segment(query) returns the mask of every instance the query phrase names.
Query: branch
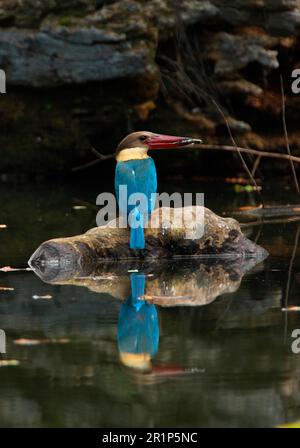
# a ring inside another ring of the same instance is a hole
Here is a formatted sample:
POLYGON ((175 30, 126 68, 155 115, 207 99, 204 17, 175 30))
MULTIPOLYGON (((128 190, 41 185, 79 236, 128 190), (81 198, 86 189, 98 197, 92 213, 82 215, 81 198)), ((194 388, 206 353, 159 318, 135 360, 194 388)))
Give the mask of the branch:
POLYGON ((114 158, 114 153, 109 154, 105 154, 105 155, 99 152, 93 147, 91 147, 91 151, 99 158, 96 159, 79 166, 75 167, 72 168, 72 171, 75 172, 88 168, 104 161, 114 158))
MULTIPOLYGON (((264 157, 268 158, 272 158, 290 161, 292 161, 296 163, 300 163, 300 157, 295 156, 288 154, 277 153, 246 148, 238 146, 210 144, 204 144, 198 145, 194 144, 193 146, 189 147, 189 149, 193 149, 212 150, 221 151, 238 152, 254 155, 260 158, 264 157)), ((98 158, 87 163, 73 168, 72 169, 73 172, 85 169, 107 160, 114 158, 114 153, 104 155, 99 152, 94 148, 91 148, 91 151, 96 154, 98 158)))
POLYGON ((98 151, 93 147, 91 147, 91 151, 97 156, 100 161, 102 161, 114 158, 115 154, 113 153, 107 154, 103 154, 98 151))
POLYGON ((194 145, 191 149, 196 148, 194 149, 213 150, 219 150, 224 151, 237 152, 237 150, 241 152, 263 157, 271 158, 282 159, 295 162, 300 164, 300 157, 294 156, 293 155, 277 153, 257 150, 253 149, 236 146, 224 145, 218 145, 202 144, 200 145, 194 145))
MULTIPOLYGON (((280 76, 281 91, 282 103, 282 118, 284 133, 287 151, 289 156, 291 157, 291 153, 288 136, 285 114, 285 98, 283 84, 283 79, 281 75, 280 76)), ((293 175, 297 191, 300 194, 299 184, 298 181, 293 161, 290 157, 290 161, 293 175)))
POLYGON ((251 175, 254 177, 257 169, 261 160, 261 156, 257 156, 254 163, 251 171, 251 175))
POLYGON ((212 99, 213 102, 223 118, 225 122, 230 138, 236 150, 243 165, 243 166, 256 189, 258 192, 258 186, 254 178, 245 161, 238 146, 237 145, 232 133, 229 123, 222 109, 214 99, 212 99))
POLYGON ((300 229, 300 225, 298 224, 292 253, 291 258, 289 265, 288 274, 285 297, 284 310, 286 312, 285 317, 285 327, 284 340, 286 343, 287 335, 287 330, 288 322, 287 318, 288 304, 290 290, 291 278, 293 267, 294 262, 298 246, 299 241, 300 229))
MULTIPOLYGON (((294 217, 289 217, 278 219, 265 219, 262 224, 279 224, 286 223, 284 224, 298 222, 300 221, 300 217, 298 216, 292 216, 294 217)), ((258 217, 258 219, 254 221, 243 223, 244 222, 239 222, 241 229, 251 228, 252 227, 261 225, 262 223, 261 217, 258 217)))

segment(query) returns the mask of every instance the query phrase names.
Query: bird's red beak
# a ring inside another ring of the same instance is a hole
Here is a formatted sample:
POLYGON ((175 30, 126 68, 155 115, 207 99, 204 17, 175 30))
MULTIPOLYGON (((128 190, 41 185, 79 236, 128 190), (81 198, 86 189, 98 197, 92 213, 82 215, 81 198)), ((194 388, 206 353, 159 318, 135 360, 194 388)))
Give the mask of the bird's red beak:
POLYGON ((202 143, 202 140, 185 137, 174 136, 164 135, 156 135, 147 139, 147 142, 149 149, 167 149, 178 148, 189 145, 197 143, 197 144, 202 143))

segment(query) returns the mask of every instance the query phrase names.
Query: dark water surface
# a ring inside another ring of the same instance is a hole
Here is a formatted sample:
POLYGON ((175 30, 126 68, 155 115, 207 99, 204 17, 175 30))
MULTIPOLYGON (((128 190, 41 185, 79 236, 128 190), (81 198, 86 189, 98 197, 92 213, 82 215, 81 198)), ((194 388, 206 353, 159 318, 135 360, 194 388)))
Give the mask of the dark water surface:
MULTIPOLYGON (((273 426, 300 419, 300 356, 292 352, 292 331, 300 326, 300 293, 300 260, 297 245, 299 222, 290 222, 268 223, 248 229, 248 235, 269 251, 271 256, 244 275, 235 267, 228 273, 228 266, 182 265, 151 266, 143 278, 136 278, 137 273, 124 271, 110 282, 109 271, 98 268, 97 275, 76 284, 47 284, 30 271, 0 272, 0 286, 13 289, 0 291, 0 328, 6 332, 7 352, 0 358, 0 427, 83 427, 236 426, 273 426), (170 301, 158 298, 156 302, 141 307, 127 298, 135 295, 131 290, 141 288, 151 292, 163 289, 179 295, 192 291, 197 300, 187 306, 173 306, 170 301), (5 360, 16 360, 15 365, 2 365, 5 360), (134 357, 129 354, 134 346, 136 351, 134 357)), ((52 237, 74 235, 94 226, 96 213, 95 198, 105 187, 60 186, 55 184, 44 186, 0 186, 0 224, 7 224, 7 229, 0 229, 0 266, 26 267, 28 258, 41 242, 52 237)), ((219 213, 253 203, 254 199, 248 193, 235 193, 232 186, 208 184, 204 186, 193 184, 180 185, 183 191, 206 191, 206 205, 219 213)), ((298 199, 277 184, 277 191, 272 188, 266 191, 267 202, 295 203, 298 199)), ((173 182, 171 190, 180 190, 173 182)))

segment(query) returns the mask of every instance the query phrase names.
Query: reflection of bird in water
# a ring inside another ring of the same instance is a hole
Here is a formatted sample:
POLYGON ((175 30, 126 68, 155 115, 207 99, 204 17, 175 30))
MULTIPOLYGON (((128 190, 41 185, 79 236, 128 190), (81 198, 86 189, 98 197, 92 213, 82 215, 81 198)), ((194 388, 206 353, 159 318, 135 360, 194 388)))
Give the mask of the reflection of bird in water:
POLYGON ((148 154, 148 150, 155 149, 160 149, 177 148, 196 143, 201 143, 201 140, 182 137, 171 136, 156 134, 144 131, 142 132, 135 132, 129 135, 121 141, 117 148, 116 155, 117 162, 115 176, 115 189, 121 215, 128 217, 128 223, 131 228, 130 235, 130 248, 135 249, 145 249, 144 228, 149 216, 155 206, 155 196, 157 189, 157 183, 156 168, 153 160, 148 154), (121 186, 126 187, 127 191, 123 196, 119 190, 121 186), (131 195, 137 195, 135 198, 132 196, 132 203, 128 204, 128 200, 131 195), (140 199, 142 193, 144 200, 140 199))
POLYGON ((157 310, 155 305, 144 300, 146 277, 145 273, 133 273, 130 275, 131 289, 131 294, 126 301, 122 304, 119 316, 117 332, 118 338, 119 355, 121 363, 136 373, 149 374, 140 376, 139 380, 146 384, 150 384, 161 380, 166 377, 176 377, 183 374, 193 373, 200 370, 196 369, 185 369, 180 366, 172 364, 156 366, 152 366, 152 359, 158 351, 159 339, 159 327, 157 310))
POLYGON ((145 290, 145 274, 141 273, 133 273, 130 275, 131 285, 131 295, 121 307, 118 323, 118 343, 120 354, 120 359, 123 364, 129 367, 143 371, 147 371, 151 370, 151 359, 156 353, 158 349, 159 339, 159 328, 157 311, 155 305, 146 302, 143 298, 145 290))

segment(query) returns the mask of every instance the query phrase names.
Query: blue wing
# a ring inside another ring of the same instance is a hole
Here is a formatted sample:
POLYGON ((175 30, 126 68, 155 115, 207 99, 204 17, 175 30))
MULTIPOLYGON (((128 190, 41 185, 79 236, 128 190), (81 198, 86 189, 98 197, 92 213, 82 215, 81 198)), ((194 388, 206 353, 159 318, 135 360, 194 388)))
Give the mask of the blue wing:
MULTIPOLYGON (((118 162, 116 166, 115 179, 115 189, 118 202, 121 212, 124 213, 126 209, 119 197, 119 189, 120 185, 125 185, 127 188, 127 203, 129 195, 136 193, 141 193, 145 194, 148 200, 148 209, 150 213, 153 210, 155 205, 155 198, 153 194, 157 192, 157 178, 155 165, 153 159, 149 157, 150 158, 139 160, 132 160, 125 162, 118 162)), ((133 207, 128 207, 129 212, 133 207)))
POLYGON ((119 317, 117 330, 118 342, 120 352, 139 354, 150 354, 152 357, 157 352, 159 341, 159 327, 157 311, 155 305, 147 303, 141 298, 144 294, 146 278, 144 273, 131 274, 131 295, 121 307, 119 317))

